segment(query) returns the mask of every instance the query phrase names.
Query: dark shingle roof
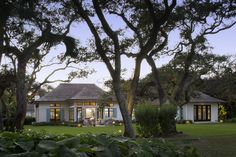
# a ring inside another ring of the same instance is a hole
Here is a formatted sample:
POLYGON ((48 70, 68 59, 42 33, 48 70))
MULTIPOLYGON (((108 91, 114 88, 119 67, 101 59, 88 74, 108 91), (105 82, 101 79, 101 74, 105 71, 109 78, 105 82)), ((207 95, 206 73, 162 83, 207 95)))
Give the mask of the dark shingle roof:
POLYGON ((38 101, 36 102, 49 101, 47 102, 56 101, 62 101, 78 99, 89 100, 94 100, 99 99, 99 97, 105 92, 100 88, 98 87, 94 84, 78 84, 64 83, 62 84, 61 84, 51 92, 42 97, 35 101, 38 101))
POLYGON ((202 92, 198 91, 194 91, 191 95, 190 99, 190 103, 224 103, 225 101, 212 97, 202 92))
MULTIPOLYGON (((193 91, 191 95, 190 94, 190 99, 189 103, 224 103, 225 101, 212 97, 202 92, 198 91, 193 91)), ((155 98, 152 102, 152 104, 156 105, 160 105, 160 102, 158 98, 156 100, 155 98)))

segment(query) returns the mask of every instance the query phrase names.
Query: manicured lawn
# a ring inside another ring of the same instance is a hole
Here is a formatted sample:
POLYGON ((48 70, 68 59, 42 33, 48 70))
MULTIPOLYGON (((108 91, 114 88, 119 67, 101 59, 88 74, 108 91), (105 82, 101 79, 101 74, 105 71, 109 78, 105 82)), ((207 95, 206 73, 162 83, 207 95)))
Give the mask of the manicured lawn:
MULTIPOLYGON (((177 125, 177 130, 183 132, 183 136, 168 138, 166 139, 175 143, 183 145, 191 145, 195 146, 201 155, 208 157, 232 157, 236 156, 236 123, 223 123, 219 124, 181 124, 177 125)), ((37 131, 44 130, 49 133, 54 134, 69 134, 74 135, 86 133, 101 134, 99 133, 114 134, 120 134, 123 130, 123 126, 98 127, 81 127, 75 128, 77 127, 57 126, 27 126, 24 128, 37 131)))
POLYGON ((182 131, 184 134, 189 135, 195 137, 204 137, 227 136, 235 136, 236 138, 236 123, 220 123, 216 124, 181 124, 177 125, 177 129, 178 131, 182 131))
POLYGON ((177 127, 179 131, 180 131, 189 136, 172 139, 176 142, 177 141, 181 141, 182 144, 190 144, 194 146, 195 146, 202 156, 211 157, 236 157, 236 122, 235 124, 231 123, 224 123, 222 124, 196 124, 178 125, 177 127))
POLYGON ((122 134, 123 130, 123 126, 119 126, 99 127, 78 127, 60 126, 25 126, 25 129, 30 129, 34 131, 46 131, 47 133, 54 134, 68 134, 72 135, 83 134, 89 133, 98 134, 104 133, 109 134, 122 134))
MULTIPOLYGON (((235 136, 236 138, 236 123, 223 123, 219 124, 178 124, 177 126, 177 130, 182 132, 186 135, 188 135, 195 138, 201 137, 205 137, 226 136, 235 136)), ((98 134, 102 133, 111 134, 121 134, 120 132, 124 131, 123 130, 123 126, 118 126, 98 127, 78 127, 58 126, 25 126, 26 129, 29 129, 37 131, 42 130, 52 134, 68 134, 75 135, 83 133, 89 133, 98 134)))

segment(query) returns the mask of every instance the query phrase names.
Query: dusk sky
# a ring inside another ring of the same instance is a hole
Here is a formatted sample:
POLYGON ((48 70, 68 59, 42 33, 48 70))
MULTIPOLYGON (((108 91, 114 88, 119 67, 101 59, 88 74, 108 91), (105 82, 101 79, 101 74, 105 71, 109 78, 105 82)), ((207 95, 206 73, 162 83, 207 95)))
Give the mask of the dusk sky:
MULTIPOLYGON (((212 53, 222 55, 222 54, 229 55, 236 55, 236 26, 235 26, 225 31, 221 32, 217 34, 208 36, 208 40, 210 44, 213 48, 212 53)), ((97 85, 102 88, 104 88, 104 81, 110 79, 110 75, 104 63, 100 62, 93 62, 86 65, 81 63, 80 67, 83 68, 86 66, 95 70, 95 72, 86 78, 74 79, 71 83, 93 83, 97 85)), ((69 35, 70 35, 78 39, 79 38, 81 43, 86 43, 91 36, 90 32, 84 24, 78 25, 72 25, 71 30, 69 35)), ((126 79, 132 77, 134 66, 134 62, 130 59, 123 57, 122 60, 122 67, 127 69, 123 76, 126 79)), ((148 64, 144 60, 143 62, 141 72, 141 78, 145 77, 151 70, 148 64)), ((56 73, 52 78, 52 80, 57 79, 61 79, 66 77, 66 72, 67 74, 70 69, 56 73)), ((168 63, 171 58, 170 56, 164 56, 157 60, 156 62, 158 66, 168 63)), ((37 79, 40 82, 53 68, 48 68, 40 72, 37 79)), ((50 55, 52 56, 64 51, 64 46, 58 46, 52 50, 50 55)), ((112 19, 112 28, 115 29, 120 28, 123 26, 122 22, 112 19)), ((171 36, 170 34, 169 43, 174 46, 178 39, 173 32, 171 36)), ((55 88, 60 82, 52 84, 55 88)))

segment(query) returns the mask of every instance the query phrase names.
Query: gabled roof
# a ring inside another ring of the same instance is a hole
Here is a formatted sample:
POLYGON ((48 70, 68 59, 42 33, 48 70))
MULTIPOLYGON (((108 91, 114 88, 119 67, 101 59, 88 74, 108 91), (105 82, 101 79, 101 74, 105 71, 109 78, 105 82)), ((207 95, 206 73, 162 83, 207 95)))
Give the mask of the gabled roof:
POLYGON ((77 99, 84 100, 94 100, 99 99, 99 97, 105 92, 100 88, 98 87, 94 84, 76 84, 68 83, 65 83, 61 84, 57 87, 51 92, 42 97, 35 101, 40 102, 51 102, 56 101, 54 102, 60 101, 73 100, 77 99))
MULTIPOLYGON (((191 95, 190 94, 190 98, 189 103, 225 103, 225 101, 212 97, 202 92, 198 91, 193 91, 191 95)), ((159 98, 157 98, 153 100, 152 103, 157 105, 161 105, 160 104, 159 98)))
POLYGON ((225 101, 212 97, 202 92, 198 91, 195 91, 191 94, 190 101, 188 102, 193 103, 224 103, 225 101))

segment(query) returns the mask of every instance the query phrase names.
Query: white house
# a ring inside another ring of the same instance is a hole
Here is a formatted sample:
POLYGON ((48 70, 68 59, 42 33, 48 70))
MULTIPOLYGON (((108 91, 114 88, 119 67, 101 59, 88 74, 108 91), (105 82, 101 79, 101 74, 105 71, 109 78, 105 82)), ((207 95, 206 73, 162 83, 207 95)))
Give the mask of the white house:
POLYGON ((101 123, 108 119, 118 120, 122 120, 121 112, 117 103, 113 99, 109 103, 110 105, 106 107, 102 110, 99 109, 98 102, 99 99, 105 92, 94 84, 67 84, 63 83, 65 84, 61 84, 51 92, 44 96, 36 100, 37 103, 36 108, 36 122, 71 122, 88 121, 93 120, 97 124, 101 123))
POLYGON ((186 104, 181 107, 178 108, 178 118, 181 119, 181 114, 183 120, 190 120, 193 122, 218 122, 218 112, 219 104, 225 103, 224 102, 224 101, 210 96, 204 93, 198 91, 194 91, 191 95, 189 103, 186 104))
MULTIPOLYGON (((105 92, 94 84, 67 84, 63 83, 65 84, 61 84, 51 92, 44 96, 36 100, 36 122, 70 122, 93 121, 97 124, 103 123, 104 121, 109 119, 118 120, 122 120, 121 112, 120 111, 119 106, 115 100, 111 99, 109 102, 110 105, 101 110, 98 105, 98 101, 105 92)), ((218 105, 225 102, 224 101, 210 96, 199 91, 195 91, 191 94, 189 103, 186 104, 178 108, 178 119, 186 120, 190 120, 194 122, 218 122, 218 105)))

